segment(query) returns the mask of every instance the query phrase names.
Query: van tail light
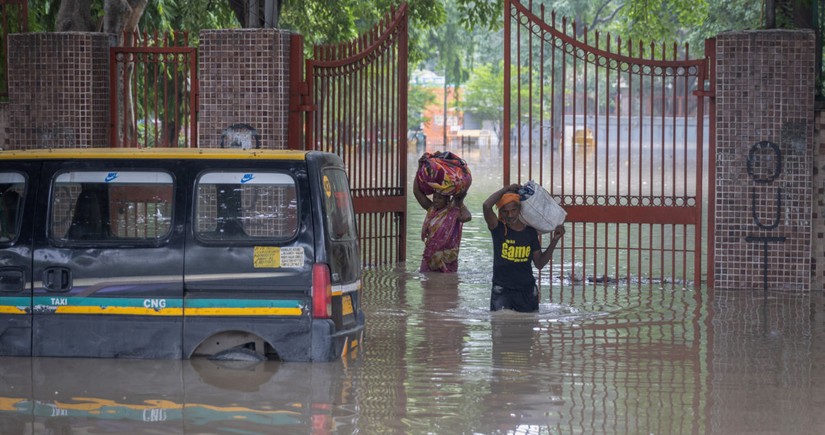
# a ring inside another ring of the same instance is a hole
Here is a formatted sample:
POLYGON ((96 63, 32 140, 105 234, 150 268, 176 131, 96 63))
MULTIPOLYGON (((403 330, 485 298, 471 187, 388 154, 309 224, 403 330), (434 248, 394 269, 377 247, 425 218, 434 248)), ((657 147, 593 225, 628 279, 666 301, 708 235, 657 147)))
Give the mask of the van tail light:
POLYGON ((332 296, 330 272, 328 265, 321 263, 317 263, 313 265, 312 288, 312 314, 314 318, 330 318, 332 313, 332 296))

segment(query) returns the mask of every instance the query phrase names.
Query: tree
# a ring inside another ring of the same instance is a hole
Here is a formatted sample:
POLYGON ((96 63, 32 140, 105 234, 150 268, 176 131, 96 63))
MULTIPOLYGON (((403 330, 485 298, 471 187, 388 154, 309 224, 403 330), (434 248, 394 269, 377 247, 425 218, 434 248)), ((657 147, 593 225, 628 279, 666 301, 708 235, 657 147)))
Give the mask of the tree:
POLYGON ((503 62, 496 68, 489 64, 480 65, 472 71, 466 87, 462 109, 477 116, 483 120, 493 121, 494 131, 498 138, 498 144, 501 144, 502 137, 501 133, 502 129, 503 95, 503 62))
POLYGON ((426 87, 414 85, 410 85, 408 91, 408 112, 407 110, 408 125, 410 130, 416 130, 422 124, 429 122, 431 120, 423 115, 424 109, 434 103, 437 97, 428 89, 426 87))
POLYGON ((93 11, 100 12, 95 9, 100 5, 93 6, 92 0, 62 0, 57 13, 55 31, 100 31, 122 35, 123 31, 134 31, 137 27, 139 21, 142 16, 148 0, 104 0, 102 9, 103 13, 101 22, 96 21, 92 15, 93 11))
MULTIPOLYGON (((461 109, 476 116, 480 119, 493 122, 493 129, 498 137, 499 145, 502 139, 504 92, 503 86, 504 80, 504 64, 501 60, 497 65, 487 64, 480 65, 473 70, 465 87, 464 100, 460 105, 461 109)), ((523 86, 518 93, 511 98, 517 98, 521 101, 522 109, 534 114, 536 118, 549 119, 552 104, 541 101, 537 98, 530 99, 530 90, 523 86), (528 106, 530 100, 532 105, 528 106)), ((534 82, 540 80, 538 69, 528 71, 522 71, 522 74, 531 74, 534 82)), ((511 64, 511 77, 516 77, 518 73, 518 68, 511 64)), ((517 103, 513 100, 511 109, 515 115, 517 103)), ((511 116, 511 123, 516 123, 518 116, 511 116)))

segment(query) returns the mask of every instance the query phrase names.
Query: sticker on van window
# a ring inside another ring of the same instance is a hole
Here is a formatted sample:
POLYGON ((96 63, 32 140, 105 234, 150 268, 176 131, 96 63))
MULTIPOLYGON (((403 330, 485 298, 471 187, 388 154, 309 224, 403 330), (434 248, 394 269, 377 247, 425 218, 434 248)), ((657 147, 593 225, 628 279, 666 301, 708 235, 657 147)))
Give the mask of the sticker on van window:
POLYGON ((330 198, 332 194, 332 188, 331 183, 327 175, 323 175, 323 183, 324 191, 326 195, 327 198, 330 198))
POLYGON ((302 267, 304 260, 304 251, 302 247, 281 247, 255 246, 253 256, 253 268, 260 268, 302 267))

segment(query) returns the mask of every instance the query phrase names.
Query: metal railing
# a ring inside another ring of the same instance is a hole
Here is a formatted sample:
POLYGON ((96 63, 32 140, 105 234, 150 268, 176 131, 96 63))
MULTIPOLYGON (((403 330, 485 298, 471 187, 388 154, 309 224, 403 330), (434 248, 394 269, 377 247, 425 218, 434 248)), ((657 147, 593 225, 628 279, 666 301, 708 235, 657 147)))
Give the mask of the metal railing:
POLYGON ((577 24, 546 13, 543 6, 538 11, 515 0, 505 2, 505 34, 504 185, 533 179, 544 186, 566 208, 568 226, 551 273, 551 285, 642 283, 661 283, 673 286, 700 286, 702 273, 703 170, 706 127, 704 93, 708 70, 707 59, 690 59, 688 47, 643 44, 577 28, 577 24))
POLYGON ((162 35, 132 32, 126 32, 123 36, 123 45, 110 49, 111 129, 110 146, 146 148, 155 147, 197 147, 197 116, 198 108, 197 49, 189 46, 188 32, 167 33, 162 35))
MULTIPOLYGON (((292 84, 290 132, 290 147, 328 151, 341 156, 348 170, 355 211, 358 216, 363 265, 370 266, 405 262, 407 217, 406 205, 407 145, 407 72, 408 52, 407 5, 403 4, 399 9, 393 10, 377 25, 357 39, 344 43, 315 47, 313 58, 307 60, 305 66, 306 82, 292 84), (304 136, 298 135, 301 113, 306 113, 304 136)), ((292 57, 301 56, 302 43, 297 37, 292 44, 292 57)), ((293 61, 292 77, 300 77, 300 63, 293 61)))

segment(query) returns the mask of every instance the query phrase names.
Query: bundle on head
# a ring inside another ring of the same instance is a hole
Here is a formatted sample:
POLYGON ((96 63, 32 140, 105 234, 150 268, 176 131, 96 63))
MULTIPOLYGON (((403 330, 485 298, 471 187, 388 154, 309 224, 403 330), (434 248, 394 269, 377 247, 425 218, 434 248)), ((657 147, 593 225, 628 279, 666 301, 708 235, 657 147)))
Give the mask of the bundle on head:
POLYGON ((425 194, 431 194, 435 192, 449 196, 465 192, 470 186, 472 182, 472 177, 466 162, 454 153, 448 151, 425 154, 419 159, 419 167, 415 178, 421 191, 425 194))

